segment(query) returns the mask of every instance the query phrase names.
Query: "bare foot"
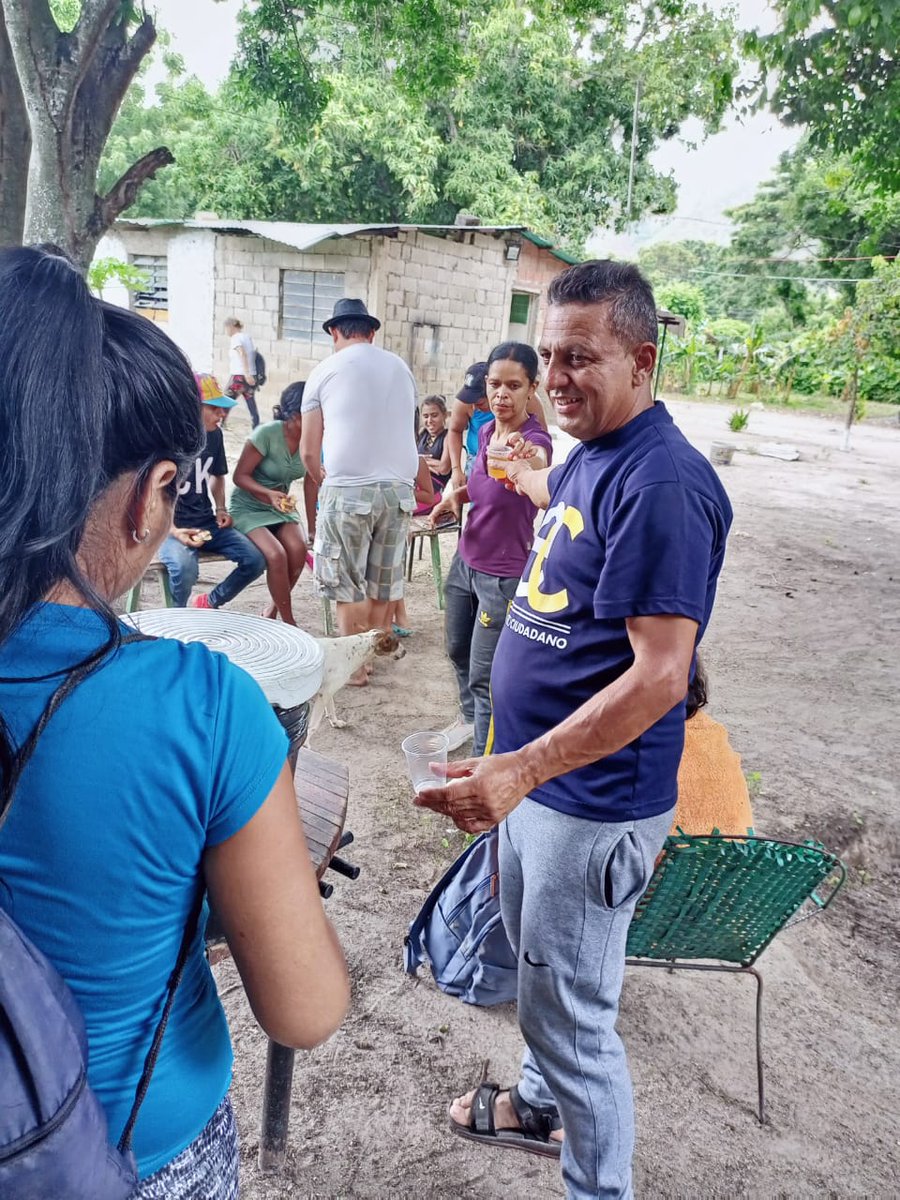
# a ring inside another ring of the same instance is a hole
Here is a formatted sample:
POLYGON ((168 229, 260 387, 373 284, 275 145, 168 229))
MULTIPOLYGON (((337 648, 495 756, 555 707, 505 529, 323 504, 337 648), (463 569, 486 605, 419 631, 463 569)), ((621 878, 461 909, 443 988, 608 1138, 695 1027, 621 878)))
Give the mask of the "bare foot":
MULTIPOLYGON (((508 1090, 499 1092, 494 1102, 494 1125, 496 1129, 520 1129, 520 1122, 514 1110, 508 1090)), ((449 1114, 454 1123, 469 1127, 471 1118, 471 1111, 477 1089, 474 1089, 465 1095, 454 1100, 450 1107, 449 1114)), ((550 1133, 550 1140, 561 1143, 564 1139, 564 1130, 558 1130, 550 1133)))
POLYGON ((270 619, 276 619, 277 615, 277 610, 274 603, 271 603, 264 607, 260 614, 263 618, 270 619))

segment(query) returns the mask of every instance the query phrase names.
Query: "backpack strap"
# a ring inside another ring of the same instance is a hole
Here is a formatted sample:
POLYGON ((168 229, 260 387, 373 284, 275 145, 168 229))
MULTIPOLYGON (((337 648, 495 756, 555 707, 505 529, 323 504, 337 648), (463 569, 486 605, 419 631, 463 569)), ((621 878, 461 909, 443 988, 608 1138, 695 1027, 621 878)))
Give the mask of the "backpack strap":
POLYGON ((130 1113, 117 1147, 120 1153, 126 1153, 130 1148, 135 1126, 140 1109, 145 1099, 158 1058, 163 1038, 178 988, 181 982, 199 925, 205 897, 205 888, 201 886, 188 918, 174 969, 169 979, 164 1006, 146 1057, 130 1113))

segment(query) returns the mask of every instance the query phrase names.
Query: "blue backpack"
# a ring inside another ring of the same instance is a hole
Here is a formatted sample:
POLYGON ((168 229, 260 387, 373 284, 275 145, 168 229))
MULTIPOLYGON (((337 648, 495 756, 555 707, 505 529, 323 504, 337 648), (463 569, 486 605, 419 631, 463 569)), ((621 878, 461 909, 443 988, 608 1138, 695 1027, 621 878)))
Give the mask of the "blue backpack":
POLYGON ((431 892, 405 938, 404 963, 406 972, 415 975, 419 966, 427 962, 440 989, 470 1004, 489 1006, 515 1000, 517 993, 517 960, 509 943, 500 914, 498 831, 496 827, 477 838, 451 866, 431 892))
MULTIPOLYGON (((83 1018, 72 994, 62 977, 8 915, 0 908, 0 1197, 4 1200, 126 1200, 138 1184, 136 1161, 130 1147, 137 1115, 148 1088, 174 998, 188 959, 199 921, 204 892, 202 888, 187 924, 162 1011, 147 1056, 129 1119, 115 1150, 109 1143, 105 1111, 87 1083, 88 1046, 83 1018)), ((14 758, 10 795, 52 714, 79 683, 99 664, 99 659, 75 669, 53 694, 37 726, 14 758)), ((0 813, 0 827, 9 811, 0 813)))

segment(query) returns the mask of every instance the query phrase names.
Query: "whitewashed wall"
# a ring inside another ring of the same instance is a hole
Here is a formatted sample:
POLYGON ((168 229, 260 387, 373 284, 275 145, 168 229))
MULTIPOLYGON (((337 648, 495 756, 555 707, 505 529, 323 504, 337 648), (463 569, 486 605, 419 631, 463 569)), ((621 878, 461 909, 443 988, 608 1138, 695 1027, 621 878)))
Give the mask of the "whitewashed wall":
MULTIPOLYGON (((95 258, 113 257, 127 263, 135 255, 165 256, 167 260, 169 308, 167 320, 157 322, 187 355, 196 371, 211 371, 214 367, 214 341, 216 236, 213 230, 177 229, 140 230, 118 229, 106 234, 99 243, 95 258)), ((130 294, 122 285, 113 280, 103 290, 103 299, 126 308, 131 306, 130 294)))

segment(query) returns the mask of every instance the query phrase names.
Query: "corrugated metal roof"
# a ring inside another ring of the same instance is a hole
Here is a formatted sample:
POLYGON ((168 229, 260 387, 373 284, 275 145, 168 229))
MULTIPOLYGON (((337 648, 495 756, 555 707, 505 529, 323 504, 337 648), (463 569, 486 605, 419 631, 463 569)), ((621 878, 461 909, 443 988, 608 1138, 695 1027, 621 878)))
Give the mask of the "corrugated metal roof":
POLYGON ((393 236, 400 232, 423 232, 440 236, 452 233, 473 232, 491 235, 518 234, 540 248, 545 249, 561 261, 569 264, 582 261, 553 246, 550 242, 523 226, 511 225, 487 225, 471 226, 408 224, 309 224, 290 222, 251 220, 213 220, 150 218, 120 218, 115 225, 140 229, 171 227, 214 230, 218 232, 247 234, 278 242, 300 252, 308 251, 325 240, 371 233, 393 236))

